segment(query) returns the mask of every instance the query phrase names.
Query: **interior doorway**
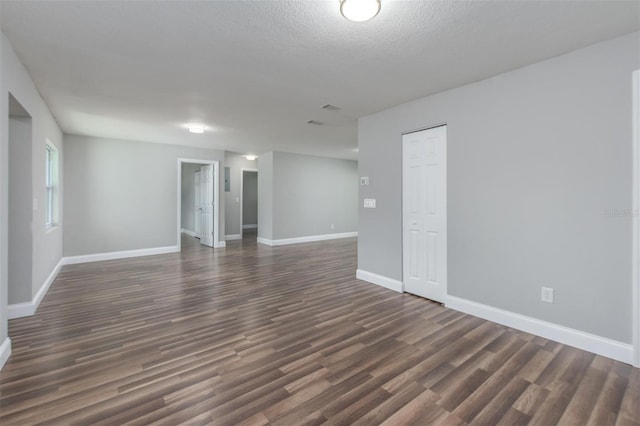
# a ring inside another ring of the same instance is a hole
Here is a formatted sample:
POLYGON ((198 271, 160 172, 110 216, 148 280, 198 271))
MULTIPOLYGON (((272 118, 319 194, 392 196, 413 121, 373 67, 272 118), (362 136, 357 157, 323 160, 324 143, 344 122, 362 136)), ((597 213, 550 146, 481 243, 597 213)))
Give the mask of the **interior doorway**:
POLYGON ((241 232, 243 237, 255 235, 257 240, 258 216, 258 170, 254 169, 241 169, 240 208, 240 216, 241 232))
POLYGON ((402 138, 402 147, 403 231, 403 287, 405 291, 439 302, 444 303, 447 293, 447 137, 446 125, 435 128, 404 134, 402 138))
POLYGON ((178 159, 178 242, 178 247, 182 247, 181 240, 183 234, 198 239, 200 244, 209 247, 224 247, 219 238, 219 166, 217 161, 184 159, 178 159))
MULTIPOLYGON (((33 138, 32 117, 14 96, 9 93, 8 150, 8 259, 7 265, 8 281, 8 306, 32 302, 33 227, 46 224, 33 224, 33 210, 39 208, 33 197, 33 138)), ((44 140, 41 148, 45 150, 44 140)), ((47 164, 42 164, 43 171, 47 164)))
POLYGON ((632 326, 634 353, 632 362, 635 367, 640 367, 640 69, 633 72, 632 94, 633 104, 633 117, 632 121, 633 129, 633 164, 632 189, 633 193, 632 200, 632 243, 632 319, 633 323, 632 326))

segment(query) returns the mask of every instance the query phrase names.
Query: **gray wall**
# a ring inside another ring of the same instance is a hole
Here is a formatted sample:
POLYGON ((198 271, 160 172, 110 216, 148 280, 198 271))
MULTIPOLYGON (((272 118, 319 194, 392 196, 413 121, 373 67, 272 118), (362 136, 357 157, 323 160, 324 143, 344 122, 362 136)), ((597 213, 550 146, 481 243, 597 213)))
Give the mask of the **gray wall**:
POLYGON ((606 215, 608 209, 631 209, 632 149, 632 71, 640 67, 638 33, 577 51, 480 82, 408 103, 359 120, 359 174, 370 177, 370 185, 361 187, 358 268, 395 279, 402 280, 401 133, 442 123, 448 123, 448 294, 624 342, 631 342, 631 218, 606 215), (540 303, 540 286, 556 288, 556 304, 540 303), (362 209, 362 198, 377 198, 377 209, 362 209))
MULTIPOLYGON (((67 159, 64 166, 64 171, 68 184, 64 199, 66 215, 65 219, 64 248, 65 256, 69 256, 159 247, 173 246, 177 244, 177 158, 220 161, 221 170, 225 152, 220 151, 162 144, 118 140, 72 135, 65 135, 65 147, 67 159)), ((219 230, 224 229, 224 216, 219 215, 219 230)), ((220 195, 224 188, 220 185, 220 195)))
POLYGON ((226 235, 236 235, 241 234, 240 205, 241 177, 242 169, 249 169, 258 170, 257 160, 251 161, 244 158, 242 154, 227 151, 225 154, 225 167, 230 167, 230 192, 224 192, 225 199, 226 235))
POLYGON ((8 287, 8 304, 22 303, 31 301, 32 283, 32 253, 33 247, 32 224, 32 133, 32 118, 10 117, 9 122, 9 220, 8 287))
MULTIPOLYGON (((357 162, 350 160, 344 160, 278 152, 272 154, 272 187, 266 190, 267 197, 272 194, 272 239, 280 239, 358 231, 358 179, 357 162)), ((258 176, 260 211, 262 207, 263 183, 262 176, 258 176)), ((259 226, 263 227, 262 216, 259 216, 259 226)), ((259 174, 263 173, 262 163, 259 174)), ((259 235, 263 235, 259 228, 259 235)))
POLYGON ((181 228, 195 233, 195 186, 194 173, 200 170, 202 165, 197 164, 183 163, 181 173, 182 177, 181 192, 181 228))
POLYGON ((268 239, 273 239, 273 194, 274 152, 270 152, 259 155, 258 161, 258 221, 259 225, 258 232, 258 237, 268 239))
MULTIPOLYGON (((32 272, 31 297, 37 293, 62 257, 62 229, 64 218, 63 206, 59 206, 59 226, 51 230, 45 230, 45 143, 47 139, 55 145, 58 151, 59 164, 63 164, 64 154, 61 131, 38 92, 26 70, 17 57, 6 37, 2 34, 0 38, 0 217, 7 218, 9 193, 8 189, 9 135, 9 92, 13 95, 32 117, 32 184, 31 193, 38 207, 32 211, 33 216, 32 251, 32 272)), ((0 344, 7 337, 8 265, 8 221, 3 219, 0 223, 0 344)), ((59 196, 63 197, 64 187, 63 174, 59 174, 59 196)))
POLYGON ((258 221, 258 176, 257 178, 258 173, 246 171, 243 174, 242 205, 242 214, 243 218, 242 222, 243 226, 250 225, 257 225, 258 221))

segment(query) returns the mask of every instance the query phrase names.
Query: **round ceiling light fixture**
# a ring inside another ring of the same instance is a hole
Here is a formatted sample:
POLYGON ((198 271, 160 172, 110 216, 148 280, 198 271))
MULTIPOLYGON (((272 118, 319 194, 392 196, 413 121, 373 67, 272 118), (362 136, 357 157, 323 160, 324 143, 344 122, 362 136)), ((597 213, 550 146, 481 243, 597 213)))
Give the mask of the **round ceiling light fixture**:
POLYGON ((362 22, 370 20, 378 14, 381 9, 381 0, 340 0, 340 13, 347 19, 354 22, 362 22))
POLYGON ((205 132, 206 128, 207 127, 203 124, 195 123, 190 123, 186 125, 186 126, 189 132, 197 134, 201 134, 205 132))

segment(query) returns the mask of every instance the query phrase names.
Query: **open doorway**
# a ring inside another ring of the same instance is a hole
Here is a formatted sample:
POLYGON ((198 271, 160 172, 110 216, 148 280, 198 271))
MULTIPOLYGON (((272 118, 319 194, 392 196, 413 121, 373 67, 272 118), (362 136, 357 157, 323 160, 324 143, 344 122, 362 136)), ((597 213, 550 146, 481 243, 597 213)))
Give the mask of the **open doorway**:
POLYGON ((222 247, 225 245, 220 243, 218 230, 219 206, 218 173, 219 169, 217 161, 182 159, 178 159, 178 246, 182 248, 182 236, 197 239, 200 245, 211 247, 222 247))
POLYGON ((241 201, 240 210, 240 219, 242 238, 257 238, 258 218, 258 170, 254 169, 241 169, 241 182, 240 197, 241 201))
MULTIPOLYGON (((9 94, 8 149, 8 191, 9 195, 8 226, 8 306, 19 306, 26 303, 30 303, 32 299, 33 223, 33 210, 38 208, 33 199, 32 164, 33 137, 32 117, 16 98, 9 94)), ((9 318, 14 318, 22 315, 14 315, 10 308, 9 318)), ((44 222, 34 226, 45 226, 44 222)), ((45 145, 43 140, 42 148, 44 151, 45 145)))

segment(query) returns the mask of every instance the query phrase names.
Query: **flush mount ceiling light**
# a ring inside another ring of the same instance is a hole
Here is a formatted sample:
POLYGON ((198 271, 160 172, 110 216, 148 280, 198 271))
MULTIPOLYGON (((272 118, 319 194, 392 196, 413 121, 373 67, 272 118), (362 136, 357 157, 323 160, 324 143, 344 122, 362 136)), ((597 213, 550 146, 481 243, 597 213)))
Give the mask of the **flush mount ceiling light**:
POLYGON ((369 20, 376 16, 379 12, 381 8, 381 0, 340 0, 340 12, 345 18, 354 22, 361 22, 369 20))
POLYGON ((255 155, 246 155, 244 156, 247 160, 252 161, 253 161, 257 159, 257 156, 255 155))
POLYGON ((189 132, 199 134, 205 133, 206 127, 204 124, 194 123, 190 123, 186 125, 186 127, 189 132))

